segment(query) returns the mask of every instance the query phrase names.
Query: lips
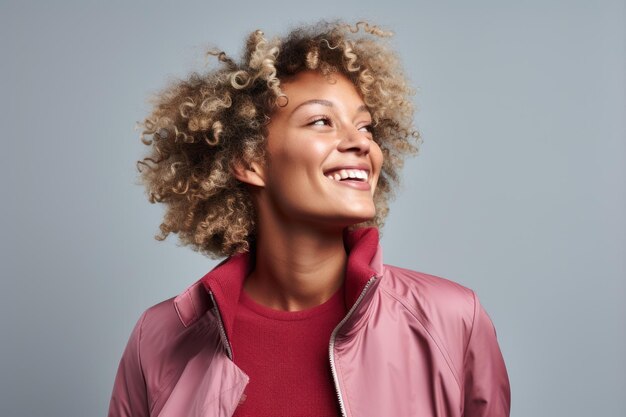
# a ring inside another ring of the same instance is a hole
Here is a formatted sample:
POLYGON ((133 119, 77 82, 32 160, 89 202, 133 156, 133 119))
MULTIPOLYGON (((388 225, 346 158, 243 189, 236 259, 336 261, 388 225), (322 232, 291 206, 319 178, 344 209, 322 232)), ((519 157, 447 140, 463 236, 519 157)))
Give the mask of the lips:
POLYGON ((365 165, 343 165, 345 166, 335 167, 325 171, 324 176, 331 180, 340 181, 346 181, 369 182, 370 176, 370 171, 369 166, 365 165))
POLYGON ((367 191, 371 190, 371 186, 370 182, 371 178, 369 165, 364 164, 358 165, 347 165, 335 167, 325 171, 324 176, 331 181, 341 186, 345 186, 356 189, 367 191))

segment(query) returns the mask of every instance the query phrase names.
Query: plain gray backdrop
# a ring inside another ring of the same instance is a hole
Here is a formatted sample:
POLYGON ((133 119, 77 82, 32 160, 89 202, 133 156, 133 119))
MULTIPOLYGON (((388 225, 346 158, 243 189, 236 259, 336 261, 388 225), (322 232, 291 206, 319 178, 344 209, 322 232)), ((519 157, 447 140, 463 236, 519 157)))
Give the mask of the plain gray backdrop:
POLYGON ((369 19, 396 33, 391 43, 398 49, 414 86, 418 89, 416 123, 424 139, 419 155, 407 161, 402 185, 382 234, 385 262, 452 279, 475 290, 492 318, 510 375, 513 416, 626 416, 626 135, 624 117, 626 110, 626 8, 623 1, 520 1, 415 2, 318 0, 309 2, 193 1, 165 2, 0 2, 0 116, 2 123, 0 159, 1 205, 0 415, 4 417, 106 416, 115 373, 132 326, 147 307, 179 293, 218 263, 179 245, 174 234, 165 243, 154 240, 163 210, 147 200, 136 180, 135 162, 147 151, 134 127, 148 112, 147 98, 170 80, 204 68, 204 51, 213 44, 238 57, 246 34, 259 27, 269 36, 281 34, 294 25, 324 18, 369 19))

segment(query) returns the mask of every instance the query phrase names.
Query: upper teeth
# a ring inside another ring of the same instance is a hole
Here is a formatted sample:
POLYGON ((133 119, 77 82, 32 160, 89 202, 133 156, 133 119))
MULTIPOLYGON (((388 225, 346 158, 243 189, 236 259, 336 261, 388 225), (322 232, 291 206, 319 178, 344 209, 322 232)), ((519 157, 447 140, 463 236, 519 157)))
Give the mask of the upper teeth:
POLYGON ((342 169, 331 174, 326 175, 329 179, 333 179, 337 181, 341 181, 343 179, 349 178, 353 178, 362 179, 366 181, 368 180, 368 175, 366 171, 358 169, 342 169))

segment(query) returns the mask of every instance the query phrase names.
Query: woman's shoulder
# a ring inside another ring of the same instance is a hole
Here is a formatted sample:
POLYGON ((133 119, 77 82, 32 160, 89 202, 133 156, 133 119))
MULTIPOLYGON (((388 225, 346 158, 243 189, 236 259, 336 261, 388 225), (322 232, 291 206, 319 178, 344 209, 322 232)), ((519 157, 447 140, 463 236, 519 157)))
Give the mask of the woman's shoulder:
POLYGON ((451 279, 427 273, 391 265, 385 264, 383 276, 380 285, 387 296, 411 312, 413 317, 429 330, 440 335, 444 339, 455 339, 460 335, 467 335, 471 330, 478 301, 476 294, 473 290, 451 279))
POLYGON ((450 303, 456 304, 460 302, 468 302, 473 306, 475 294, 473 290, 451 279, 394 265, 384 264, 383 280, 381 283, 384 287, 402 297, 417 297, 424 302, 430 301, 439 304, 446 300, 450 303))
POLYGON ((141 335, 143 340, 158 332, 164 334, 177 333, 185 329, 181 322, 176 311, 174 303, 176 296, 173 296, 169 298, 158 302, 146 308, 140 318, 141 324, 141 335))
POLYGON ((204 321, 208 318, 206 313, 210 310, 211 305, 210 296, 200 281, 197 281, 178 294, 146 308, 140 319, 141 321, 142 338, 149 337, 153 332, 158 337, 162 337, 169 334, 176 334, 186 332, 192 332, 198 321, 204 321))
POLYGON ((183 386, 198 386, 202 383, 193 379, 204 373, 184 372, 191 360, 206 363, 216 360, 215 352, 221 345, 217 342, 220 337, 218 327, 208 305, 204 305, 206 309, 202 310, 202 288, 192 285, 180 294, 157 303, 145 309, 138 319, 132 331, 121 359, 114 389, 112 404, 119 406, 118 402, 124 402, 129 394, 136 400, 144 395, 146 404, 151 404, 152 410, 159 410, 168 398, 173 388, 184 378, 183 386), (144 384, 146 389, 137 391, 144 384))
POLYGON ((162 361, 164 357, 180 360, 181 349, 193 351, 191 347, 200 345, 213 346, 215 338, 219 337, 218 328, 210 311, 210 297, 199 280, 187 288, 181 293, 150 306, 143 311, 136 323, 130 338, 129 345, 136 346, 137 353, 141 357, 144 367, 149 368, 162 361))

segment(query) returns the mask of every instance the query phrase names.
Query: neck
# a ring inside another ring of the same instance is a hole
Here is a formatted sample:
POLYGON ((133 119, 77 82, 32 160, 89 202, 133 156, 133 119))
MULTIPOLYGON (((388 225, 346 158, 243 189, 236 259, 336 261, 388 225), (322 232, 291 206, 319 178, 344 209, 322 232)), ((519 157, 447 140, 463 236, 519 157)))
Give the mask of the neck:
POLYGON ((343 229, 339 228, 322 230, 318 227, 287 224, 276 222, 268 226, 267 222, 260 222, 257 231, 256 256, 255 267, 244 283, 244 290, 254 301, 271 308, 289 311, 298 311, 316 306, 328 300, 343 284, 347 259, 347 255, 343 240, 343 229))

